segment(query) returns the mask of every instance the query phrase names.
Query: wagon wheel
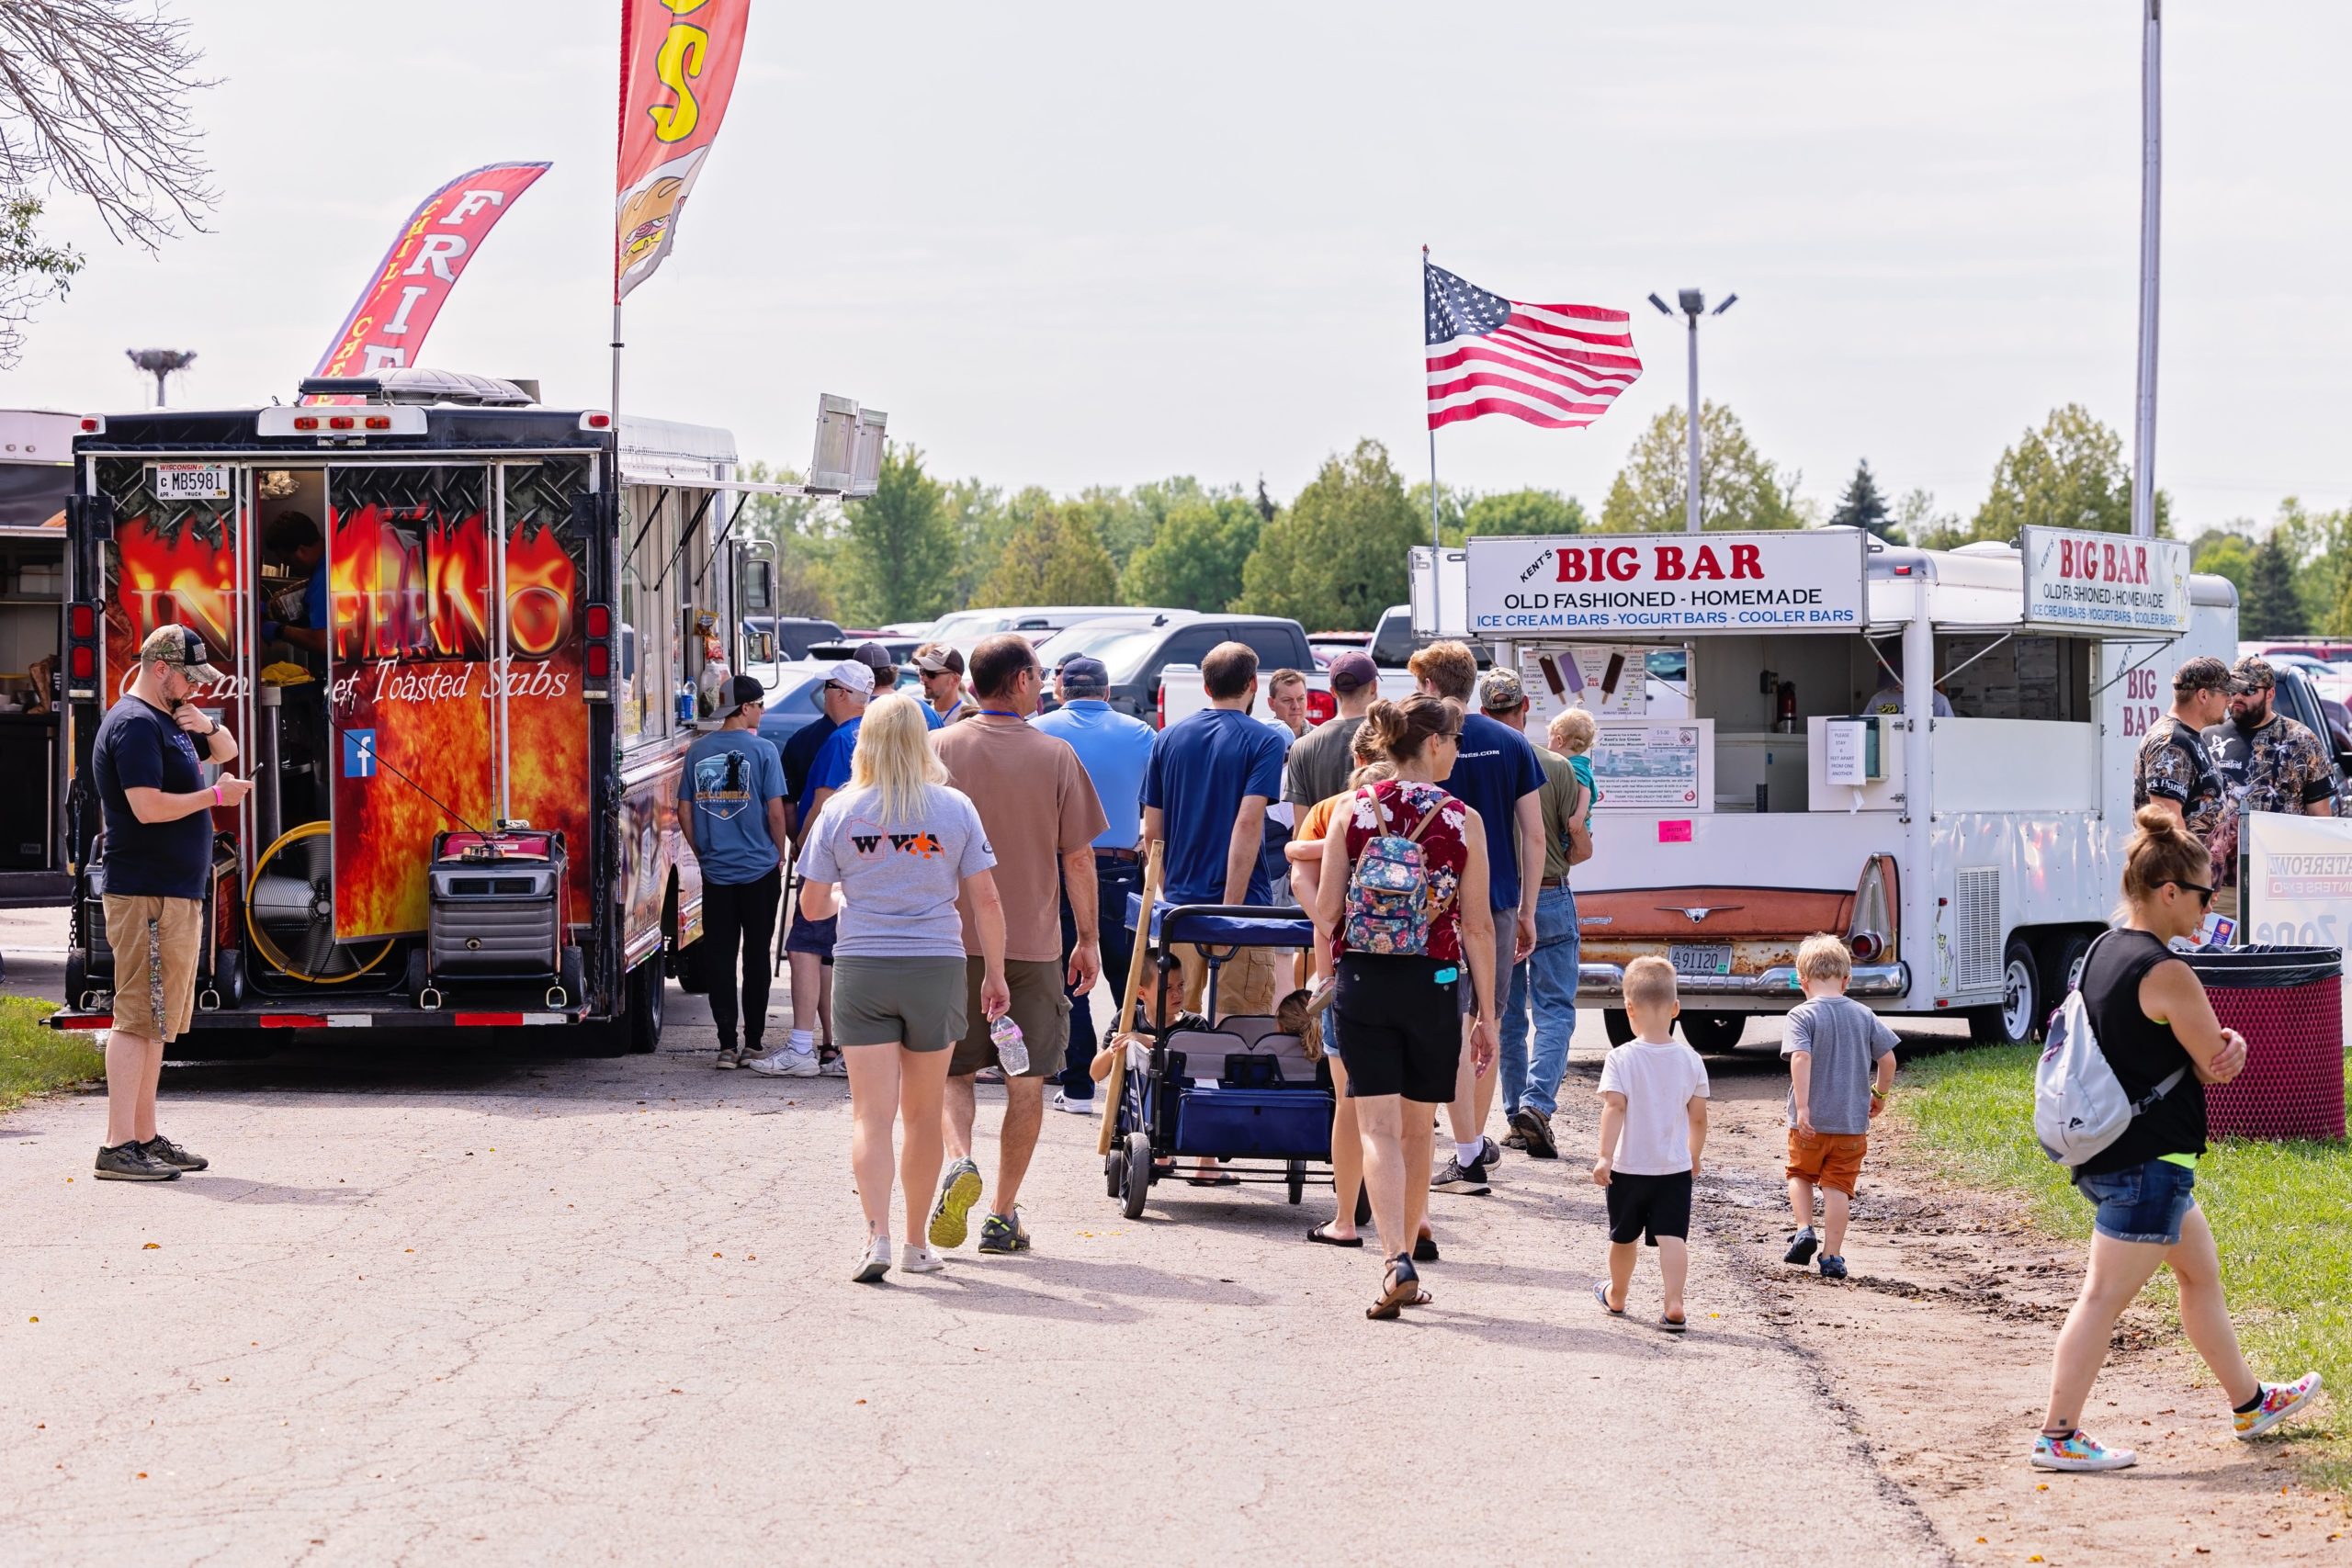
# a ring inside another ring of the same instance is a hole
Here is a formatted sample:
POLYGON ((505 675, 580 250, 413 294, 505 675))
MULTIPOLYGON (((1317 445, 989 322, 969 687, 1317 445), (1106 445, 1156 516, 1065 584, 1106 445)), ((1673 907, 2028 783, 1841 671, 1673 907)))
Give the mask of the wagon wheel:
POLYGON ((1142 1218, 1152 1173, 1152 1153, 1148 1135, 1139 1131, 1127 1134, 1125 1145, 1124 1213, 1127 1219, 1134 1220, 1142 1218))
POLYGON ((1306 1174, 1305 1162, 1300 1160, 1290 1160, 1286 1166, 1288 1202, 1295 1207, 1303 1202, 1306 1174))

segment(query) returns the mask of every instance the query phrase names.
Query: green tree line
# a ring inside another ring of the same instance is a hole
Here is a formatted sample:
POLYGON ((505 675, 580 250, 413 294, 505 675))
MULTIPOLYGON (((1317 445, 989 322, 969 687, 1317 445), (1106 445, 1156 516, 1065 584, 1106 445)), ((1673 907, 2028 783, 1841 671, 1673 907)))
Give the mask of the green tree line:
MULTIPOLYGON (((747 507, 744 527, 777 544, 785 611, 865 625, 927 619, 970 605, 1030 604, 1121 604, 1291 615, 1315 629, 1366 628, 1408 595, 1408 550, 1436 534, 1448 544, 1480 536, 1679 531, 1686 518, 1687 423, 1682 409, 1662 411, 1635 440, 1595 518, 1577 498, 1538 487, 1493 493, 1405 481, 1384 445, 1369 438, 1329 457, 1297 495, 1278 503, 1263 485, 1209 484, 1189 475, 1061 496, 1034 486, 1009 492, 977 478, 951 480, 932 474, 919 447, 891 446, 875 495, 853 502, 758 496, 747 507)), ((1968 519, 1942 510, 1923 488, 1893 495, 1864 458, 1830 512, 1798 495, 1799 474, 1766 459, 1732 411, 1712 401, 1702 405, 1702 523, 1709 530, 1790 529, 1829 524, 1864 527, 1887 541, 1945 548, 1977 540, 2014 540, 2027 525, 2128 532, 2132 485, 2121 437, 2076 403, 2056 409, 1999 454, 1984 501, 1968 519)), ((2315 513, 2290 498, 2268 531, 2240 521, 2193 540, 2195 569, 2222 574, 2239 584, 2247 637, 2352 633, 2352 510, 2315 513)), ((2156 496, 2157 532, 2171 536, 2170 498, 2156 496)), ((748 478, 794 478, 754 463, 748 478)))

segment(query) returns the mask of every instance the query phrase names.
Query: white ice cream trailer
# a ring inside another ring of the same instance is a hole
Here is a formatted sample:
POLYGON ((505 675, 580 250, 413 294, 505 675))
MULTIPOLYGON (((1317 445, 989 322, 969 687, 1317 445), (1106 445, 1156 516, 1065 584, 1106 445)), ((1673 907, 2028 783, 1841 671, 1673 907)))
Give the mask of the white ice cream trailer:
POLYGON ((1787 533, 1474 538, 1462 549, 1415 552, 1416 631, 1483 639, 1521 674, 1533 704, 1532 737, 1565 706, 1584 705, 1597 718, 1595 856, 1573 875, 1582 941, 1581 998, 1604 1006, 1612 1039, 1629 1035, 1618 1001, 1625 963, 1646 953, 1669 958, 1680 976, 1686 1036, 1703 1050, 1736 1045, 1748 1013, 1786 1011, 1797 999, 1795 947, 1816 931, 1844 935, 1857 959, 1851 994, 1887 1014, 1966 1013, 1980 1038, 2022 1041, 2035 1034, 2118 900, 2120 845, 2130 830, 2134 752, 2146 726, 2169 706, 2172 671, 2192 654, 2233 654, 2235 592, 2224 579, 2189 576, 2185 544, 2032 528, 2019 545, 1981 544, 1945 553, 1888 546, 1854 528, 1787 533), (1670 717, 1652 714, 1644 663, 1660 647, 1687 650, 1688 685, 1670 717))

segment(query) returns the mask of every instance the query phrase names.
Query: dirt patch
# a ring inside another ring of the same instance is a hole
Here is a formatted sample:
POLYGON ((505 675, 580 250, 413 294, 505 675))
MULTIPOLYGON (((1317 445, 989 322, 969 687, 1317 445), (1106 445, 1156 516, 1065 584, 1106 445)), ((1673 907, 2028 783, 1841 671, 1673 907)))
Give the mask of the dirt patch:
POLYGON ((1939 1181, 1894 1125, 1875 1135, 1846 1250, 1853 1278, 1841 1285, 1781 1262, 1791 1226, 1779 1171, 1784 1135, 1781 1076, 1745 1057, 1716 1065, 1704 1223, 1759 1293, 1768 1320, 1819 1368, 1826 1389, 1887 1477, 1917 1503, 1959 1561, 2066 1563, 2171 1561, 2352 1563, 2352 1524, 2341 1498, 2298 1483, 2293 1438, 2243 1445, 2229 1434, 2224 1402, 2183 1341, 2151 1311, 2126 1318, 2086 1422, 2102 1440, 2139 1450, 2137 1468, 2106 1475, 2048 1474, 2029 1468, 2024 1454, 2043 1412, 2051 1344, 2080 1282, 2082 1251, 2031 1229, 2017 1202, 1939 1181))

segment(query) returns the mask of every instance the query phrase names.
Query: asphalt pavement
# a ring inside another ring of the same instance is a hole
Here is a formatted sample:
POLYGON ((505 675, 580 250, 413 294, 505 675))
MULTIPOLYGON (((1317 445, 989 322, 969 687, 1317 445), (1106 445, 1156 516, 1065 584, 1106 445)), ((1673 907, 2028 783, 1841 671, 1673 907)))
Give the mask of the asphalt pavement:
MULTIPOLYGON (((94 1096, 56 1097, 0 1120, 0 1188, 11 1239, 0 1252, 0 1562, 547 1562, 835 1561, 1003 1562, 1797 1562, 1850 1547, 1876 1564, 1945 1561, 1921 1516, 1878 1475, 1841 1412, 1706 1236, 1694 1243, 1689 1336, 1658 1332, 1656 1269, 1645 1258, 1627 1320, 1607 1320, 1588 1293, 1606 1245, 1584 1161, 1506 1162, 1490 1197, 1433 1200, 1444 1260, 1424 1269, 1435 1303, 1389 1325, 1365 1321, 1377 1261, 1303 1240, 1328 1208, 1289 1206, 1279 1188, 1159 1188, 1139 1223, 1107 1198, 1091 1119, 1050 1113, 1022 1207, 1035 1249, 1012 1259, 958 1253, 942 1275, 849 1283, 861 1223, 847 1168, 847 1085, 716 1072, 707 1009, 675 991, 662 1053, 602 1061, 513 1055, 514 1037, 393 1052, 364 1035, 261 1062, 172 1068, 164 1085, 164 1131, 213 1160, 212 1171, 162 1187, 90 1181, 103 1110, 94 1096)), ((1589 1141, 1589 1086, 1572 1078, 1562 1137, 1589 1141)), ((36 969, 23 921, 8 927, 11 989, 36 969)), ((1000 1091, 982 1090, 982 1162, 991 1173, 1000 1091)), ((1602 1048, 1589 1014, 1575 1061, 1589 1069, 1602 1048)), ((1768 1052, 1717 1071, 1775 1071, 1768 1052)))

